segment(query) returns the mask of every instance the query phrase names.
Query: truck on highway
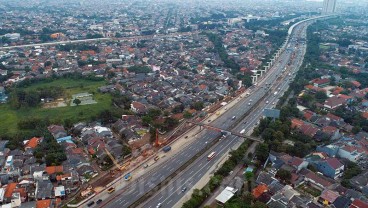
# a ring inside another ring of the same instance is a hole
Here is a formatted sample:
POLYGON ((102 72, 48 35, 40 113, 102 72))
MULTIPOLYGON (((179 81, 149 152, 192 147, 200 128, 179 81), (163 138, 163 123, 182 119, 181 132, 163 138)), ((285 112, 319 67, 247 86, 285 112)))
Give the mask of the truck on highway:
POLYGON ((245 131, 245 129, 242 129, 240 132, 240 134, 243 134, 245 131))
POLYGON ((212 159, 216 154, 216 152, 212 152, 208 155, 207 159, 208 161, 212 159))
POLYGON ((171 150, 171 146, 165 146, 163 149, 163 150, 165 153, 171 150))

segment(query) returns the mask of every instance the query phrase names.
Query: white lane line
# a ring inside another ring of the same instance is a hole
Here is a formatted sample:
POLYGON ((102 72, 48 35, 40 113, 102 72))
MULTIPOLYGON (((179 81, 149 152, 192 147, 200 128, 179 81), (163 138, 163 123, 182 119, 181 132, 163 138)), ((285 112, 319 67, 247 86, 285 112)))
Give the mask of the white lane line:
MULTIPOLYGON (((208 163, 204 166, 202 166, 202 162, 198 167, 201 167, 193 176, 190 172, 190 177, 183 183, 181 184, 186 184, 186 182, 187 182, 201 171, 203 168, 207 167, 211 167, 215 164, 209 165, 211 163, 208 163)), ((162 203, 163 203, 174 194, 180 189, 183 189, 181 188, 185 185, 182 186, 178 186, 180 187, 173 192, 169 196, 164 199, 162 203)), ((221 152, 228 147, 231 143, 228 143, 225 148, 220 149, 218 152, 221 152)))

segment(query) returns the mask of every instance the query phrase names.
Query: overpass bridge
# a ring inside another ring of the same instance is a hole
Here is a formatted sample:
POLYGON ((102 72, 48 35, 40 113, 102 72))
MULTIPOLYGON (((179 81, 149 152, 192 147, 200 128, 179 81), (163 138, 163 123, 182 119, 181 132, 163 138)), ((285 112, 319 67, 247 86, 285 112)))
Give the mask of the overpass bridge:
POLYGON ((202 127, 204 128, 215 131, 220 132, 224 136, 232 135, 243 138, 258 142, 263 143, 264 141, 263 139, 255 138, 257 137, 248 136, 244 134, 240 134, 240 133, 228 130, 222 129, 209 125, 199 122, 192 121, 188 120, 189 121, 185 121, 188 123, 199 126, 201 129, 202 127))

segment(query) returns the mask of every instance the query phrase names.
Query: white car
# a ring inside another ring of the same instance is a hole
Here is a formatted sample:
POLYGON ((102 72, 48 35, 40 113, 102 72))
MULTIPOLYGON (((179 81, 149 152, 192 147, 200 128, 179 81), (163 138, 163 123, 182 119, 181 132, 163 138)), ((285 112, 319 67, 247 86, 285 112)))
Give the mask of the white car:
POLYGON ((160 208, 162 205, 162 203, 158 203, 158 206, 157 204, 156 208, 160 208))

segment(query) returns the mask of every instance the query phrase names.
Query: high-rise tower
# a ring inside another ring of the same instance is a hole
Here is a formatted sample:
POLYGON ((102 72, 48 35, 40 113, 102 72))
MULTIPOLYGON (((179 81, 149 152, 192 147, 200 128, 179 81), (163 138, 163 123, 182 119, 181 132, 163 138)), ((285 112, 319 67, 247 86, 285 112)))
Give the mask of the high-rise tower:
POLYGON ((322 15, 323 14, 330 14, 335 12, 336 6, 336 0, 324 0, 323 3, 322 15))

